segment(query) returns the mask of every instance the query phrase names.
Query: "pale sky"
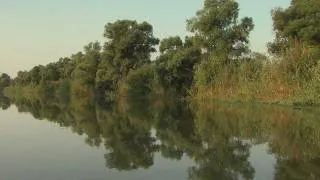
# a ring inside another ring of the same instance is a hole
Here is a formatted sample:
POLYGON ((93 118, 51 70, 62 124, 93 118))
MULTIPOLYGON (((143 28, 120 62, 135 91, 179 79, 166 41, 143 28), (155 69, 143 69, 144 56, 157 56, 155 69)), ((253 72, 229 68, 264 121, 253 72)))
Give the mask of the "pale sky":
MULTIPOLYGON (((154 26, 154 33, 156 37, 161 38, 169 36, 179 35, 183 38, 186 34, 186 19, 194 16, 196 11, 202 7, 203 0, 53 0, 0 0, 0 72, 4 72, 14 76, 20 70, 27 70, 36 65, 57 61, 61 57, 65 57, 82 50, 83 46, 92 41, 98 41, 103 42, 103 32, 105 24, 120 19, 134 19, 140 21, 147 21, 154 26)), ((289 6, 290 0, 238 0, 240 7, 240 16, 251 16, 254 20, 255 28, 251 35, 251 48, 256 51, 266 52, 265 44, 273 39, 272 24, 270 13, 271 9, 278 6, 285 7, 289 6)))

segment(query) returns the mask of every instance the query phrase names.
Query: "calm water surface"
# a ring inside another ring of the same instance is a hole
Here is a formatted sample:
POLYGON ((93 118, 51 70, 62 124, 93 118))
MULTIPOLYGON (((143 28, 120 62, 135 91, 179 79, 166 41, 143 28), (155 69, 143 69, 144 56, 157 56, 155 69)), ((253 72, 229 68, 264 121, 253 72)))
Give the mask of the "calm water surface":
POLYGON ((211 103, 192 104, 172 102, 137 100, 133 101, 125 100, 111 106, 107 106, 92 102, 82 102, 72 101, 64 102, 53 100, 11 100, 0 98, 0 104, 3 110, 0 111, 0 180, 33 180, 37 179, 56 180, 71 180, 134 179, 138 180, 143 179, 195 179, 199 180, 220 179, 256 179, 260 180, 283 179, 320 179, 320 129, 319 112, 315 109, 298 109, 275 106, 211 103))

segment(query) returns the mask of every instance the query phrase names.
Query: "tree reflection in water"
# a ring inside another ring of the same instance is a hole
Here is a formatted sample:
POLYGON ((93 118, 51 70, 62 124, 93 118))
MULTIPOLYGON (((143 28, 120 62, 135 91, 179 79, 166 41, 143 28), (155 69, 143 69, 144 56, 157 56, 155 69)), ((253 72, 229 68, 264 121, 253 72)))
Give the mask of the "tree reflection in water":
POLYGON ((29 112, 37 119, 50 121, 64 127, 70 127, 73 133, 86 136, 85 143, 93 147, 104 146, 106 152, 104 157, 108 168, 126 171, 142 168, 150 168, 154 163, 155 153, 160 153, 163 158, 179 160, 185 155, 196 163, 188 168, 189 179, 256 179, 254 166, 249 161, 251 147, 257 144, 268 144, 268 152, 276 157, 277 161, 275 167, 275 179, 320 179, 320 165, 319 161, 320 147, 320 123, 318 119, 320 113, 312 109, 297 109, 274 106, 218 103, 209 103, 197 104, 167 100, 172 98, 152 99, 152 100, 133 98, 123 99, 114 104, 98 103, 88 99, 82 100, 71 98, 67 101, 60 101, 54 98, 46 99, 42 98, 36 99, 10 99, 0 96, 0 104, 2 109, 7 109, 11 103, 15 104, 20 112, 29 112))

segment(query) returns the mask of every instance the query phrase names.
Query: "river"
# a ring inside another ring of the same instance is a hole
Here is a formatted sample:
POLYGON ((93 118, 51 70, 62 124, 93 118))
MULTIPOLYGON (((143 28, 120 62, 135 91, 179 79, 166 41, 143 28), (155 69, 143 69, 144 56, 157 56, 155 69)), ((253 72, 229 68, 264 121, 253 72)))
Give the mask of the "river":
POLYGON ((173 180, 186 179, 202 180, 213 179, 255 179, 259 180, 286 179, 320 179, 320 128, 319 113, 317 109, 307 108, 297 108, 265 105, 232 103, 234 104, 212 102, 208 103, 192 103, 157 100, 127 100, 111 105, 102 105, 95 102, 63 102, 38 99, 8 100, 2 100, 0 114, 0 174, 2 180, 33 180, 37 179, 56 180, 90 180, 115 179, 119 180, 130 179, 138 180, 145 179, 173 180))

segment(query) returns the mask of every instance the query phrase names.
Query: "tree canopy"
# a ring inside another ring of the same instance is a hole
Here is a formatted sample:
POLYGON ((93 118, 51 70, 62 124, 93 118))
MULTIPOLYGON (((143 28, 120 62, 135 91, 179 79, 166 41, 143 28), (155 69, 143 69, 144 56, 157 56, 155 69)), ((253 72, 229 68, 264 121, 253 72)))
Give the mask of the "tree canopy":
POLYGON ((303 43, 313 46, 319 46, 320 44, 320 1, 316 0, 292 0, 290 6, 284 9, 282 8, 275 8, 272 12, 273 26, 276 36, 275 42, 268 44, 269 52, 276 53, 285 49, 290 43, 290 41, 297 40, 303 43))
POLYGON ((115 89, 119 80, 124 77, 128 74, 130 70, 136 69, 140 67, 144 64, 149 63, 151 54, 156 51, 155 46, 159 43, 158 39, 154 37, 153 32, 153 26, 146 22, 138 23, 137 21, 127 20, 119 20, 113 23, 108 23, 105 27, 105 31, 104 36, 107 40, 104 45, 102 55, 101 62, 98 67, 96 75, 96 83, 98 88, 113 90, 115 89))
POLYGON ((188 20, 187 21, 187 29, 195 34, 195 38, 197 42, 207 53, 212 54, 216 54, 232 56, 240 56, 244 52, 248 50, 249 37, 249 33, 253 30, 254 25, 253 24, 252 18, 246 17, 242 18, 239 22, 238 15, 239 17, 239 7, 238 3, 233 0, 204 0, 204 7, 198 11, 197 10, 196 16, 188 20))

